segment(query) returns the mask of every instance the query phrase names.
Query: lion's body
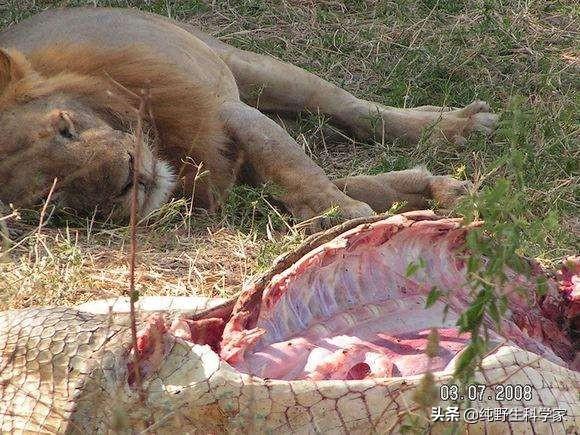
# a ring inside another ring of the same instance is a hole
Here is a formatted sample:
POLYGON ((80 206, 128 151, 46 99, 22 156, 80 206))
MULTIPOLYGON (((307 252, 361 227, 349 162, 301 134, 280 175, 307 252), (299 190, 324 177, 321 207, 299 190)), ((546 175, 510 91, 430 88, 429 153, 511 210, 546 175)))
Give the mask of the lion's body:
MULTIPOLYGON (((155 150, 146 155, 152 162, 145 162, 154 179, 158 171, 155 154, 171 164, 183 193, 194 196, 200 206, 214 208, 235 181, 243 164, 252 171, 254 180, 276 182, 286 191, 281 198, 291 212, 299 218, 310 218, 337 204, 346 218, 373 213, 365 201, 382 204, 381 209, 411 192, 420 196, 417 206, 433 195, 437 179, 425 171, 396 175, 382 181, 406 186, 402 189, 387 189, 393 197, 378 201, 372 196, 383 195, 384 189, 376 189, 363 178, 351 178, 333 185, 285 131, 253 107, 263 110, 296 113, 303 110, 318 110, 329 115, 334 121, 360 137, 371 136, 375 130, 368 118, 370 114, 383 118, 380 130, 392 136, 416 141, 425 127, 439 121, 441 134, 456 141, 474 129, 491 129, 496 120, 483 103, 475 103, 463 109, 421 108, 417 110, 392 109, 356 98, 349 93, 297 67, 268 57, 241 51, 220 42, 186 25, 161 17, 132 10, 79 8, 44 12, 0 33, 0 48, 14 50, 4 54, 4 71, 0 70, 0 120, 5 138, 0 144, 0 185, 0 201, 26 204, 18 197, 31 192, 21 187, 38 171, 45 186, 54 177, 63 179, 62 173, 49 173, 50 162, 29 165, 29 173, 20 178, 14 170, 25 159, 32 162, 59 158, 58 149, 46 154, 47 143, 38 134, 25 140, 29 149, 24 152, 17 128, 18 122, 42 106, 47 112, 47 128, 67 138, 68 129, 80 128, 78 137, 70 137, 76 150, 70 158, 95 146, 106 154, 115 150, 120 155, 86 162, 92 175, 74 187, 83 195, 93 191, 95 199, 85 199, 84 209, 92 201, 108 211, 107 199, 115 194, 99 192, 101 182, 112 184, 111 193, 123 182, 111 183, 111 178, 126 177, 126 171, 109 172, 98 168, 115 166, 114 159, 134 152, 116 147, 115 135, 122 134, 126 143, 135 127, 135 111, 110 108, 115 117, 102 117, 103 107, 110 96, 110 104, 136 109, 144 98, 148 108, 144 122, 156 133, 155 150), (51 82, 55 92, 30 97, 51 82), (76 122, 84 117, 94 117, 84 131, 76 122), (130 94, 146 91, 141 101, 130 94), (349 197, 338 189, 337 184, 346 192, 357 192, 349 197), (28 80, 34 84, 25 89, 22 84, 28 80), (255 91, 258 87, 262 91, 257 99, 255 91), (110 148, 102 146, 108 139, 110 148)), ((144 181, 143 196, 152 191, 160 198, 169 195, 152 179, 144 181)), ((76 172, 72 163, 62 171, 76 172)), ((51 142, 63 144, 62 137, 51 142)))
POLYGON ((179 27, 170 20, 156 15, 139 12, 131 9, 83 8, 50 10, 35 16, 0 34, 0 47, 13 47, 25 53, 30 53, 57 43, 89 44, 113 50, 137 43, 148 48, 164 62, 190 79, 193 85, 209 89, 222 98, 239 98, 235 79, 226 64, 202 41, 179 27))

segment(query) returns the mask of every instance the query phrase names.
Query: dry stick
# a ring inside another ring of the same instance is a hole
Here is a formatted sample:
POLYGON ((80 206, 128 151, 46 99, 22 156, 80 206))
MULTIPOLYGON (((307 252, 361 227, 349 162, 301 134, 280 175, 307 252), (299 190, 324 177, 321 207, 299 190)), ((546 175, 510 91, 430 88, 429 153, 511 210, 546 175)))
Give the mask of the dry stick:
POLYGON ((16 211, 12 211, 12 213, 2 217, 2 203, 0 202, 0 255, 0 261, 3 261, 4 256, 7 255, 12 243, 10 239, 10 236, 7 224, 6 223, 9 219, 18 217, 18 213, 16 211))
MULTIPOLYGON (((197 182, 198 180, 203 174, 201 170, 203 166, 203 161, 197 167, 196 174, 194 178, 193 186, 192 187, 191 198, 189 206, 188 214, 187 219, 188 217, 188 237, 192 236, 191 235, 191 229, 192 219, 194 208, 194 201, 197 182)), ((180 172, 180 175, 183 170, 185 162, 180 172)))
MULTIPOLYGON (((131 332, 133 352, 133 366, 136 385, 140 401, 144 404, 146 399, 143 387, 139 365, 140 357, 137 345, 137 337, 136 316, 135 301, 139 298, 135 288, 135 277, 137 246, 137 223, 138 193, 137 189, 141 162, 141 152, 143 136, 142 134, 143 126, 143 120, 146 114, 146 96, 143 91, 139 105, 139 112, 135 135, 135 158, 133 176, 133 184, 131 192, 130 231, 131 242, 130 247, 129 296, 131 332)), ((145 422, 148 427, 152 424, 145 422)))
POLYGON ((12 218, 16 218, 19 216, 17 212, 15 211, 14 210, 11 214, 4 216, 0 216, 0 222, 6 221, 12 218))
POLYGON ((54 191, 56 185, 58 180, 59 179, 55 177, 53 181, 53 183, 48 193, 47 198, 44 204, 40 214, 40 217, 37 232, 39 236, 42 228, 44 224, 44 219, 48 205, 50 201, 54 191))
POLYGON ((42 239, 41 234, 42 227, 44 226, 44 221, 47 208, 53 194, 56 185, 58 180, 59 179, 55 177, 52 185, 49 191, 46 199, 40 214, 39 223, 37 228, 36 241, 34 247, 34 251, 36 262, 39 258, 39 254, 38 245, 40 243, 44 246, 45 252, 49 252, 48 248, 42 239))
MULTIPOLYGON (((131 244, 130 242, 129 298, 131 331, 133 354, 133 366, 135 379, 135 383, 141 403, 145 405, 146 398, 144 390, 139 366, 140 358, 137 345, 136 311, 135 302, 138 298, 138 294, 135 289, 135 277, 137 246, 137 228, 138 218, 137 214, 138 204, 138 193, 137 189, 141 163, 141 154, 143 142, 143 128, 144 120, 149 113, 152 123, 153 121, 152 111, 147 111, 147 103, 151 94, 145 94, 143 89, 139 95, 114 79, 111 75, 105 74, 109 79, 118 89, 123 91, 129 96, 139 101, 139 105, 135 137, 135 152, 133 178, 133 185, 131 191, 130 232, 131 244)), ((154 424, 153 417, 144 422, 147 428, 154 424)))

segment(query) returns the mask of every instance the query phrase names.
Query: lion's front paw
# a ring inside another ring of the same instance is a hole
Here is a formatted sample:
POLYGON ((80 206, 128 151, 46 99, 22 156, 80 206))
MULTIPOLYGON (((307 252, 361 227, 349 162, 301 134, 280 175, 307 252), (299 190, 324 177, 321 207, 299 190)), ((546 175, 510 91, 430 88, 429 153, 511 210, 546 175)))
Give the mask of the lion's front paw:
POLYGON ((298 208, 294 207, 293 215, 303 222, 301 226, 305 227, 308 231, 312 233, 327 229, 346 221, 352 219, 371 216, 376 214, 369 205, 360 201, 350 199, 337 203, 335 202, 325 210, 318 210, 313 207, 303 205, 298 208))
POLYGON ((355 200, 353 200, 347 204, 343 205, 339 208, 339 213, 342 220, 348 220, 358 218, 371 216, 375 214, 375 213, 369 205, 363 202, 355 200))
POLYGON ((463 181, 455 179, 449 176, 431 176, 428 182, 429 189, 432 200, 433 198, 441 208, 450 208, 456 203, 458 199, 464 196, 473 190, 473 184, 469 181, 463 181))

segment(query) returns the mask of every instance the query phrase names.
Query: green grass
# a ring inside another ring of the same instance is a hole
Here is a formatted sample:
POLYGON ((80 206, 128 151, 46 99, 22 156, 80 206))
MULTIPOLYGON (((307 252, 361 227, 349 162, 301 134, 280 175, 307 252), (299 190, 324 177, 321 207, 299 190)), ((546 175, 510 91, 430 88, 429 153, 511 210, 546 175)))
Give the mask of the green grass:
POLYGON ((509 180, 510 191, 494 200, 506 201, 515 194, 519 202, 510 206, 510 216, 502 216, 522 227, 521 249, 524 254, 550 261, 575 251, 578 232, 578 106, 577 91, 578 47, 575 31, 579 9, 568 2, 465 1, 464 2, 414 1, 396 2, 322 2, 313 8, 310 2, 275 2, 238 1, 220 2, 218 17, 215 10, 193 19, 197 23, 207 23, 217 36, 236 46, 284 58, 344 87, 359 96, 386 104, 409 107, 428 104, 461 106, 477 98, 487 100, 496 111, 503 113, 499 130, 493 138, 472 137, 465 147, 421 144, 414 148, 398 144, 358 144, 354 159, 351 146, 331 144, 334 148, 321 149, 315 122, 307 119, 299 132, 319 162, 342 175, 355 171, 373 173, 424 164, 437 173, 461 174, 480 181, 483 190, 492 189, 499 180, 509 180), (351 167, 341 166, 341 151, 348 154, 351 167))
MULTIPOLYGON (((462 213, 487 219, 492 229, 511 229, 518 234, 515 252, 539 259, 548 264, 576 251, 580 223, 578 217, 578 78, 578 6, 566 1, 467 0, 450 2, 439 0, 363 1, 335 2, 230 0, 209 3, 199 0, 167 1, 70 1, 9 1, 0 6, 0 22, 4 27, 48 7, 88 5, 134 7, 192 22, 209 33, 236 47, 277 56, 315 73, 361 97, 394 106, 441 105, 463 106, 475 99, 485 99, 503 116, 495 137, 472 136, 465 146, 449 144, 412 146, 379 140, 360 143, 330 130, 324 117, 305 113, 289 127, 297 141, 332 176, 398 170, 422 164, 437 174, 448 173, 478 181, 483 196, 465 205, 462 213)), ((141 234, 142 243, 162 256, 169 246, 188 245, 198 234, 216 234, 222 227, 242 240, 251 240, 252 250, 246 272, 249 276, 267 266, 275 256, 297 241, 295 233, 288 242, 287 219, 272 207, 263 189, 236 188, 220 215, 212 217, 192 216, 185 200, 168 206, 151 224, 154 235, 141 234)), ((123 247, 122 234, 112 237, 110 228, 103 227, 105 245, 123 247)), ((216 289, 213 277, 206 293, 213 294, 231 291, 231 287, 216 289)), ((226 261, 232 254, 225 249, 220 261, 226 261)))

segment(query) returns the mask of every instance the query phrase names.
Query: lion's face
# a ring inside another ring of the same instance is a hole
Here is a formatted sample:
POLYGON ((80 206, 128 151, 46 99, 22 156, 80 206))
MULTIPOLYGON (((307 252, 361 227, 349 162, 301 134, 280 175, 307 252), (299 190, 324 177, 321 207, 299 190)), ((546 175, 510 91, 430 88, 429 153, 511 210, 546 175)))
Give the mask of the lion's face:
MULTIPOLYGON (((55 179, 56 183, 52 199, 60 205, 89 216, 96 214, 101 217, 110 217, 123 220, 129 216, 134 172, 136 168, 136 135, 112 125, 110 114, 100 113, 74 94, 55 92, 36 98, 16 99, 4 107, 0 105, 0 200, 18 206, 34 206, 45 200, 55 179)), ((141 151, 141 165, 137 180, 139 214, 144 215, 161 205, 173 190, 174 177, 168 164, 155 157, 145 143, 141 151)), ((26 79, 11 72, 13 81, 26 79)))

